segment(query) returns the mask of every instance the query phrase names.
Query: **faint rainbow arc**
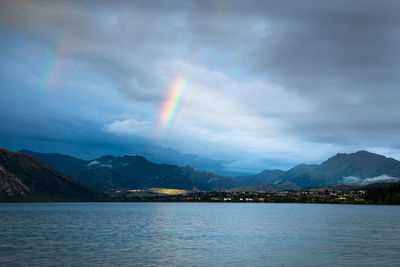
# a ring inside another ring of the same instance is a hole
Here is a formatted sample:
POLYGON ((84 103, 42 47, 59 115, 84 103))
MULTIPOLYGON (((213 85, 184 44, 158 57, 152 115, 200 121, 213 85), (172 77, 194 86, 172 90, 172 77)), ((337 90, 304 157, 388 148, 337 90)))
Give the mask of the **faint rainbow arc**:
POLYGON ((60 34, 54 38, 51 46, 47 48, 43 56, 42 63, 41 77, 40 79, 42 84, 46 86, 53 85, 59 81, 61 77, 62 70, 61 61, 61 57, 65 54, 63 41, 60 34))

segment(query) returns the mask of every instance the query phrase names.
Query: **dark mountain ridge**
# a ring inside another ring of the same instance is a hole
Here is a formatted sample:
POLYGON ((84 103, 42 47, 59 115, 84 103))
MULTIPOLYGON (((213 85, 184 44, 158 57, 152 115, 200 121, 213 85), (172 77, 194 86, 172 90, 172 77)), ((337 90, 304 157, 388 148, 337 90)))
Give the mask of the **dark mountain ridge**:
POLYGON ((400 178, 400 161, 363 150, 353 153, 348 154, 344 153, 340 153, 319 164, 300 164, 286 172, 278 170, 265 170, 255 175, 236 177, 233 178, 247 189, 252 191, 257 190, 257 185, 263 183, 268 183, 272 184, 277 188, 281 190, 285 190, 323 186, 343 184, 367 184, 376 181, 395 181, 400 178))
POLYGON ((254 175, 242 176, 233 177, 233 179, 243 186, 251 186, 263 183, 267 183, 274 184, 285 172, 281 170, 275 169, 277 170, 264 170, 259 173, 254 175))
POLYGON ((232 177, 220 176, 209 172, 196 170, 189 166, 181 167, 174 165, 152 163, 142 156, 130 156, 126 155, 121 157, 106 156, 91 160, 83 160, 60 154, 52 154, 40 153, 24 150, 24 152, 44 162, 60 172, 75 178, 83 184, 89 187, 106 192, 114 189, 142 189, 154 187, 182 189, 189 190, 195 187, 203 191, 217 191, 235 188, 235 190, 243 189, 260 190, 264 187, 266 191, 286 190, 344 184, 364 184, 393 177, 400 177, 400 161, 365 151, 348 154, 340 153, 330 158, 319 165, 315 164, 300 164, 288 171, 274 170, 265 170, 255 175, 232 177))
POLYGON ((101 193, 85 187, 75 180, 51 168, 33 157, 23 153, 13 152, 0 148, 0 200, 3 201, 91 201, 99 199, 103 199, 107 196, 101 193))
POLYGON ((82 160, 59 154, 53 154, 39 153, 26 150, 22 151, 48 164, 59 171, 75 178, 83 184, 87 186, 104 192, 114 189, 141 189, 154 187, 183 189, 190 190, 195 187, 200 190, 209 191, 216 191, 239 186, 240 185, 229 177, 220 176, 209 172, 196 170, 189 166, 184 167, 180 167, 176 165, 152 163, 142 156, 137 155, 133 156, 126 155, 121 157, 107 156, 102 157, 92 160, 82 160))
POLYGON ((311 171, 298 175, 288 177, 284 180, 290 181, 301 187, 308 187, 351 183, 351 180, 345 178, 353 177, 355 182, 361 183, 367 179, 385 175, 389 177, 400 177, 400 161, 380 155, 362 150, 355 153, 348 154, 340 153, 330 158, 311 171))

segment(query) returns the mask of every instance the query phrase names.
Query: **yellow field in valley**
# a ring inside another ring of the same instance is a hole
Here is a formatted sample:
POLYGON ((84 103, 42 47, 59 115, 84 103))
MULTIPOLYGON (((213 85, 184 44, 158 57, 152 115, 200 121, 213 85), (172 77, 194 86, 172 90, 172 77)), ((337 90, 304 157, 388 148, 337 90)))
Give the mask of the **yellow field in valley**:
POLYGON ((185 194, 189 193, 189 191, 180 189, 175 189, 157 188, 151 188, 149 191, 156 193, 171 195, 176 195, 185 194))

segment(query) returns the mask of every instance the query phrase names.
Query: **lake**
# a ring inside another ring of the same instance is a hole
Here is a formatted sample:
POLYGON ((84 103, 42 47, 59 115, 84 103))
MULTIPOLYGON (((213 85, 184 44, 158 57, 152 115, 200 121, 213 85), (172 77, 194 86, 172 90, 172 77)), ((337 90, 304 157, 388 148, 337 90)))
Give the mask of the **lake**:
POLYGON ((237 203, 152 203, 0 203, 0 266, 200 266, 400 266, 400 206, 344 205, 237 203))

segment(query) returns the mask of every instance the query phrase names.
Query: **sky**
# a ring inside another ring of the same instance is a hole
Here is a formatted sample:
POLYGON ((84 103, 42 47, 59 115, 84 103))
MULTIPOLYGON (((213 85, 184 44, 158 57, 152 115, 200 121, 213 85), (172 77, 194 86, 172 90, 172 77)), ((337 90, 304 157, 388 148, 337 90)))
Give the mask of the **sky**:
POLYGON ((0 146, 12 150, 29 149, 42 152, 57 152, 88 159, 106 155, 140 154, 155 162, 173 163, 229 175, 255 173, 265 169, 288 169, 300 163, 319 163, 340 152, 354 152, 362 149, 400 159, 400 28, 400 1, 269 1, 265 0, 159 1, 115 1, 0 0, 0 146))

